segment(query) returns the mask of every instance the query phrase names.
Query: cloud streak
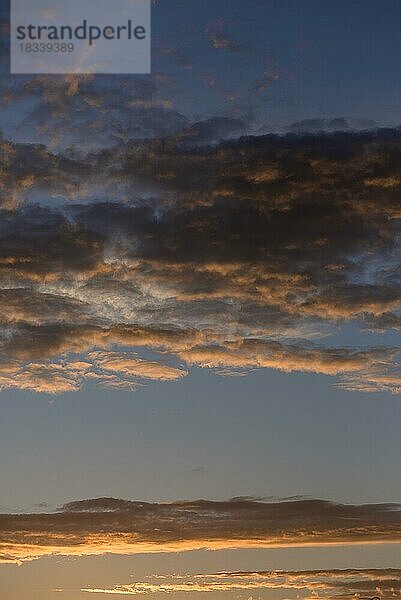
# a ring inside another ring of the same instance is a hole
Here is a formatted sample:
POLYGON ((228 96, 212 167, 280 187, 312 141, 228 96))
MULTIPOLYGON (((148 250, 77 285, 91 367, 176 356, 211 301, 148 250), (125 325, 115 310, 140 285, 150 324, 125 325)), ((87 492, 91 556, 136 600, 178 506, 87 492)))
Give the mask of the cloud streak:
POLYGON ((79 556, 104 553, 127 554, 154 552, 170 552, 201 549, 248 548, 361 544, 401 542, 401 512, 399 504, 344 505, 318 500, 271 502, 235 499, 225 502, 204 501, 163 503, 144 503, 104 498, 68 503, 57 512, 48 514, 0 514, 0 553, 4 561, 19 562, 55 554, 79 556))
POLYGON ((335 569, 333 570, 283 571, 229 572, 210 574, 201 574, 193 576, 159 577, 153 581, 137 582, 106 589, 98 588, 82 588, 83 592, 122 595, 139 595, 151 593, 173 593, 222 592, 277 590, 286 593, 297 592, 297 597, 308 598, 320 597, 325 598, 342 598, 350 596, 362 597, 399 598, 401 594, 401 569, 335 569))

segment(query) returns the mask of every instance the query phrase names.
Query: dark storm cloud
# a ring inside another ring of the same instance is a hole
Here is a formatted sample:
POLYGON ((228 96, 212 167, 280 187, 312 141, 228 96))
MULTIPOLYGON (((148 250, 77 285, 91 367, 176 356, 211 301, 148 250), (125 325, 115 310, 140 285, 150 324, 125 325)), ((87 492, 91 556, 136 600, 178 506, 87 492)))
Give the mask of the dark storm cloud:
POLYGON ((27 211, 13 212, 4 212, 0 227, 0 270, 2 279, 27 277, 36 278, 56 277, 63 273, 76 272, 91 270, 103 260, 103 246, 101 238, 97 233, 83 230, 75 227, 65 219, 61 213, 36 207, 27 211))
POLYGON ((401 541, 401 508, 394 504, 346 505, 319 500, 268 502, 236 499, 225 502, 201 501, 164 503, 145 503, 103 498, 69 503, 55 513, 45 514, 0 514, 0 551, 12 561, 28 560, 51 554, 78 555, 111 553, 126 554, 141 552, 192 550, 203 548, 227 548, 367 543, 379 543, 401 541))
POLYGON ((380 346, 377 336, 370 346, 355 339, 353 347, 319 339, 352 323, 357 330, 382 332, 400 326, 400 254, 401 130, 324 135, 243 137, 219 143, 217 139, 232 134, 240 122, 212 118, 180 133, 157 140, 135 141, 97 152, 53 154, 43 146, 27 146, 2 142, 3 206, 0 230, 0 301, 4 307, 0 345, 2 375, 0 385, 51 392, 75 390, 88 380, 116 387, 134 387, 140 379, 170 380, 184 376, 192 365, 216 369, 224 375, 258 367, 336 376, 338 385, 350 390, 399 392, 400 386, 399 347, 380 346), (136 352, 150 348, 157 356, 146 362, 136 352))
POLYGON ((34 192, 41 195, 74 196, 80 187, 83 178, 90 183, 92 176, 92 168, 90 164, 60 156, 53 155, 44 145, 16 144, 6 141, 0 141, 0 170, 1 174, 0 199, 2 208, 14 209, 34 192))
POLYGON ((86 307, 84 303, 71 299, 60 296, 50 294, 40 293, 32 289, 16 288, 18 289, 0 289, 0 314, 2 315, 0 320, 3 324, 22 323, 28 323, 39 325, 48 324, 52 322, 61 324, 64 322, 76 322, 82 325, 85 319, 86 307))

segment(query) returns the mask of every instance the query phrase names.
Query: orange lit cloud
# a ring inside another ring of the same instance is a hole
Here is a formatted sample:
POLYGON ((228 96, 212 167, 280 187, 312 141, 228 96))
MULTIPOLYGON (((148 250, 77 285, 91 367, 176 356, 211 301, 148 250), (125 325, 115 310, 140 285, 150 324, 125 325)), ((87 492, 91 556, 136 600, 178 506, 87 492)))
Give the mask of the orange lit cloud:
POLYGON ((344 596, 367 597, 379 596, 397 598, 401 597, 401 569, 344 569, 342 570, 283 571, 229 572, 210 574, 201 574, 193 576, 160 577, 152 581, 138 582, 122 585, 118 585, 110 589, 94 588, 82 588, 83 592, 123 595, 137 595, 151 593, 161 593, 184 592, 188 593, 205 592, 228 592, 260 590, 281 590, 284 595, 290 591, 296 591, 299 597, 343 598, 344 596))
POLYGON ((126 554, 157 552, 171 552, 200 549, 249 548, 394 543, 401 543, 401 511, 398 505, 385 504, 369 505, 341 505, 318 500, 267 502, 236 499, 225 502, 206 501, 163 503, 144 503, 110 499, 99 499, 70 503, 54 514, 0 514, 0 553, 4 560, 20 562, 54 554, 79 556, 105 553, 126 554))

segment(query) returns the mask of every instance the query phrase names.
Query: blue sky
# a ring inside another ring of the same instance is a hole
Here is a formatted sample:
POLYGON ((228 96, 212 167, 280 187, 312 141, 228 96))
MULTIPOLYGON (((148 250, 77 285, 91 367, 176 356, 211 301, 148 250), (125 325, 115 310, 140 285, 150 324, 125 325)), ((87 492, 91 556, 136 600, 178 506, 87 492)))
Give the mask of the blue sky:
POLYGON ((398 449, 400 408, 398 397, 378 393, 370 395, 335 390, 327 377, 295 374, 289 375, 262 371, 239 378, 222 378, 197 369, 188 378, 177 383, 158 383, 149 385, 132 394, 122 391, 112 393, 91 387, 79 393, 51 397, 11 392, 2 392, 1 417, 2 471, 9 484, 2 494, 3 512, 18 510, 41 511, 43 501, 53 509, 69 499, 112 496, 152 501, 205 498, 219 500, 245 495, 284 497, 298 494, 347 502, 387 502, 400 496, 398 449))

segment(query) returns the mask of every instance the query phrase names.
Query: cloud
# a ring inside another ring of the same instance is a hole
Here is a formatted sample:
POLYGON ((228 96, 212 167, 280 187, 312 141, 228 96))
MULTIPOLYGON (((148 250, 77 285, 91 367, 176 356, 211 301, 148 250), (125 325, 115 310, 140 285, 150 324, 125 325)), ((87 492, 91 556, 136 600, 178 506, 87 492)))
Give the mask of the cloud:
POLYGON ((90 354, 89 357, 94 359, 95 365, 103 371, 147 379, 160 380, 174 380, 179 379, 187 374, 184 370, 172 367, 155 362, 147 361, 133 357, 132 353, 110 352, 112 353, 103 352, 90 354))
POLYGON ((289 131, 296 133, 316 133, 321 132, 346 131, 352 129, 356 130, 367 129, 375 129, 377 125, 374 120, 362 119, 350 120, 340 117, 339 118, 329 119, 307 119, 293 123, 288 128, 289 131))
POLYGON ((226 33, 222 32, 222 27, 211 27, 209 26, 204 29, 205 34, 212 47, 216 49, 222 49, 230 51, 241 55, 245 53, 246 48, 243 44, 236 42, 231 36, 226 33))
POLYGON ((220 117, 213 117, 203 121, 195 123, 177 133, 169 138, 170 143, 174 143, 177 148, 184 149, 192 149, 204 146, 215 145, 224 140, 232 139, 244 134, 246 130, 246 125, 244 120, 236 118, 220 117))
POLYGON ((14 360, 7 363, 0 363, 0 389, 13 388, 51 394, 79 391, 84 382, 93 382, 101 384, 106 387, 136 389, 141 380, 166 381, 173 381, 184 377, 187 373, 185 369, 173 367, 163 363, 141 359, 132 352, 88 352, 83 361, 77 353, 75 360, 71 355, 66 359, 36 363, 29 361, 14 360))
MULTIPOLYGON (((368 132, 231 138, 242 124, 236 120, 210 119, 182 131, 153 140, 130 141, 110 149, 52 154, 46 147, 3 142, 0 241, 0 388, 13 387, 51 393, 77 390, 87 382, 133 389, 147 380, 174 381, 186 375, 193 366, 212 369, 224 375, 237 375, 256 368, 334 376, 337 387, 355 391, 400 393, 399 346, 381 338, 382 333, 399 328, 401 304, 399 259, 401 131, 397 129, 368 132)), ((67 83, 72 98, 82 82, 67 83)), ((154 93, 143 84, 140 95, 145 99, 154 93)))
POLYGON ((54 514, 0 514, 0 553, 10 561, 24 561, 54 554, 79 556, 104 553, 127 554, 147 552, 170 552, 199 549, 246 548, 359 544, 370 543, 401 542, 401 512, 399 504, 344 505, 318 500, 268 502, 240 499, 222 502, 200 500, 191 502, 151 503, 102 498, 69 503, 54 514))
POLYGON ((169 60, 173 62, 177 66, 184 69, 191 71, 194 67, 194 63, 187 55, 182 48, 171 46, 164 45, 157 48, 156 47, 156 51, 159 56, 169 60))
POLYGON ((4 74, 0 104, 6 107, 11 105, 15 114, 23 115, 13 131, 17 139, 28 140, 43 144, 56 151, 74 146, 88 150, 108 147, 132 139, 164 136, 179 130, 188 125, 188 120, 174 108, 173 100, 166 96, 160 84, 160 78, 132 78, 125 76, 113 76, 96 78, 92 75, 77 75, 73 74, 51 78, 44 76, 22 77, 17 81, 4 74))
POLYGON ((297 591, 297 597, 308 598, 343 598, 344 596, 385 597, 399 598, 401 594, 401 569, 351 569, 296 571, 267 571, 245 572, 229 572, 183 576, 151 578, 151 581, 130 583, 126 585, 118 585, 110 589, 94 588, 82 588, 83 592, 123 595, 132 595, 152 593, 162 593, 183 592, 187 593, 208 592, 222 592, 278 590, 283 594, 293 591, 297 591))

